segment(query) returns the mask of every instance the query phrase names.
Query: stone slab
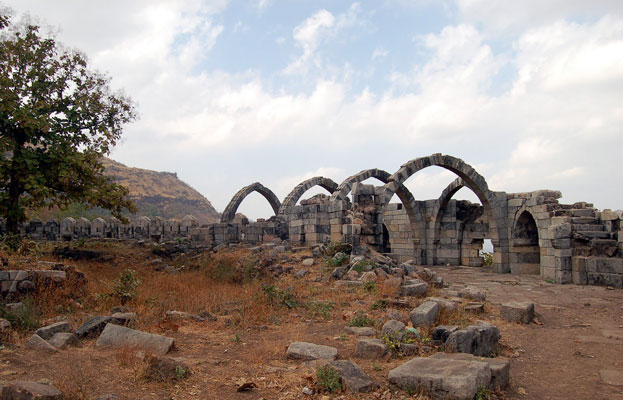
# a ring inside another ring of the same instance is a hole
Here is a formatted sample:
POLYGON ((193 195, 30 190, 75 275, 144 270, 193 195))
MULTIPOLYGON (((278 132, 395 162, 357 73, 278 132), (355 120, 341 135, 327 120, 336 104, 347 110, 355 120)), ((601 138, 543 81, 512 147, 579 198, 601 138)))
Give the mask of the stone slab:
POLYGON ((321 359, 336 360, 339 351, 333 347, 304 342, 292 342, 289 346, 286 352, 286 356, 292 359, 308 361, 321 359))
POLYGON ((109 323, 104 329, 96 342, 96 347, 110 347, 114 348, 131 347, 150 352, 157 355, 164 355, 170 351, 174 345, 174 339, 159 335, 144 332, 109 323))

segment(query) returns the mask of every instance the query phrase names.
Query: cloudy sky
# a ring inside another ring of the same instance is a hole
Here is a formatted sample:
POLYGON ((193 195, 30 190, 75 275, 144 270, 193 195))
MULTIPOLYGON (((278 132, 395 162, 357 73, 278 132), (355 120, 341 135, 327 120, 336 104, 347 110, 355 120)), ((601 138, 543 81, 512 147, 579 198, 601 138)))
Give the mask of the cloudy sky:
MULTIPOLYGON (((233 194, 241 187, 258 180, 282 198, 302 179, 322 174, 337 181, 363 169, 378 167, 391 173, 409 159, 440 152, 460 157, 473 166, 486 178, 491 189, 512 192, 549 188, 563 191, 563 202, 590 201, 600 208, 623 209, 623 0, 539 0, 505 1, 463 0, 290 1, 266 0, 110 0, 97 2, 81 0, 0 0, 18 15, 26 11, 58 31, 57 39, 86 53, 93 67, 112 76, 113 87, 122 89, 137 102, 141 119, 127 127, 123 140, 111 157, 130 166, 175 172, 222 211, 233 194)), ((452 173, 432 167, 413 176, 407 183, 417 199, 435 198, 455 178, 452 173)), ((259 195, 252 195, 239 209, 252 217, 269 217, 270 209, 259 195)), ((474 198, 465 188, 456 196, 474 198)))

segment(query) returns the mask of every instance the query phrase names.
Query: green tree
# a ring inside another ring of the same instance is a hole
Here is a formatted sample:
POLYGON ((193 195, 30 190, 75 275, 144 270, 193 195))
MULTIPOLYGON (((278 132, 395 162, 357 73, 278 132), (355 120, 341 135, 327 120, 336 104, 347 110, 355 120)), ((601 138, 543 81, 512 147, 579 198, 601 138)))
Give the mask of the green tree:
POLYGON ((115 216, 125 220, 121 214, 125 209, 135 213, 136 208, 127 197, 128 190, 103 175, 102 157, 107 155, 120 138, 123 126, 137 118, 133 102, 123 94, 111 91, 109 77, 88 69, 86 57, 78 51, 64 49, 53 37, 44 36, 37 25, 27 23, 17 28, 5 13, 0 12, 0 215, 5 218, 8 233, 17 233, 20 222, 25 221, 25 210, 56 206, 63 208, 73 202, 79 202, 91 207, 97 206, 110 210, 115 216))

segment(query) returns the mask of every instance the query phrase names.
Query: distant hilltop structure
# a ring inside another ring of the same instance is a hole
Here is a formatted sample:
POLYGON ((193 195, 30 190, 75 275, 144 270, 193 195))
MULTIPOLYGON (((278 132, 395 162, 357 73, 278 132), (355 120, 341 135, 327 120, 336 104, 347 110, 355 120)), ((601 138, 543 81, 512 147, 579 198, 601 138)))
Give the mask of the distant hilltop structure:
POLYGON ((257 244, 265 242, 286 241, 293 245, 314 245, 332 242, 351 243, 355 255, 370 247, 400 262, 411 260, 420 265, 455 265, 482 266, 484 261, 481 253, 485 239, 490 239, 493 245, 493 268, 498 273, 535 274, 558 283, 597 284, 623 287, 623 228, 621 211, 598 210, 589 203, 560 204, 560 191, 544 190, 522 193, 508 193, 489 190, 486 180, 472 167, 461 159, 447 155, 434 154, 409 161, 393 174, 377 169, 364 170, 348 178, 339 184, 326 177, 315 177, 301 182, 281 202, 271 190, 259 183, 254 183, 236 192, 217 223, 200 224, 195 217, 188 215, 180 220, 142 217, 125 226, 114 219, 97 218, 93 220, 66 218, 59 222, 34 220, 24 226, 24 234, 54 240, 69 240, 81 237, 148 238, 159 241, 187 236, 195 247, 216 248, 235 243, 257 244), (444 167, 458 176, 436 199, 416 200, 403 183, 415 173, 431 166, 444 167), (258 192, 268 201, 275 215, 269 219, 251 222, 235 213, 242 202, 251 192, 258 192), (463 186, 472 189, 482 204, 451 199, 463 186), (329 193, 298 202, 304 193, 314 186, 320 186, 329 193), (362 183, 371 177, 381 182, 379 186, 362 183), (400 203, 390 203, 395 194, 400 203))

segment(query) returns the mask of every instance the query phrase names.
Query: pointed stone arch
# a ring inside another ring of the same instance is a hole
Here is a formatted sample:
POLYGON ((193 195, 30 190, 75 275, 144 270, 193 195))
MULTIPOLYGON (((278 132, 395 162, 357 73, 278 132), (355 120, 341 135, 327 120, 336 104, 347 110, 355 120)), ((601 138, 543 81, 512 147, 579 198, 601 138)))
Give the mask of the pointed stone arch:
POLYGON ((338 184, 332 180, 321 176, 317 176, 306 180, 300 183, 288 194, 279 208, 278 215, 282 215, 288 212, 289 209, 295 205, 305 192, 315 186, 319 186, 325 189, 331 194, 338 188, 338 184))
POLYGON ((498 272, 507 272, 509 268, 508 256, 509 252, 509 246, 505 213, 506 209, 506 204, 504 200, 499 198, 497 194, 489 190, 486 180, 472 167, 461 159, 448 155, 434 154, 429 156, 417 158, 407 162, 389 178, 389 182, 385 186, 385 207, 406 180, 419 171, 432 166, 442 167, 453 172, 462 180, 464 185, 472 190, 482 203, 488 216, 491 235, 495 250, 494 259, 494 269, 498 272))
POLYGON ((268 201, 274 212, 277 216, 281 204, 276 195, 269 189, 258 182, 253 183, 253 184, 246 186, 241 189, 234 195, 225 209, 221 217, 221 222, 226 223, 231 222, 234 218, 239 206, 248 195, 253 192, 258 192, 268 201))

